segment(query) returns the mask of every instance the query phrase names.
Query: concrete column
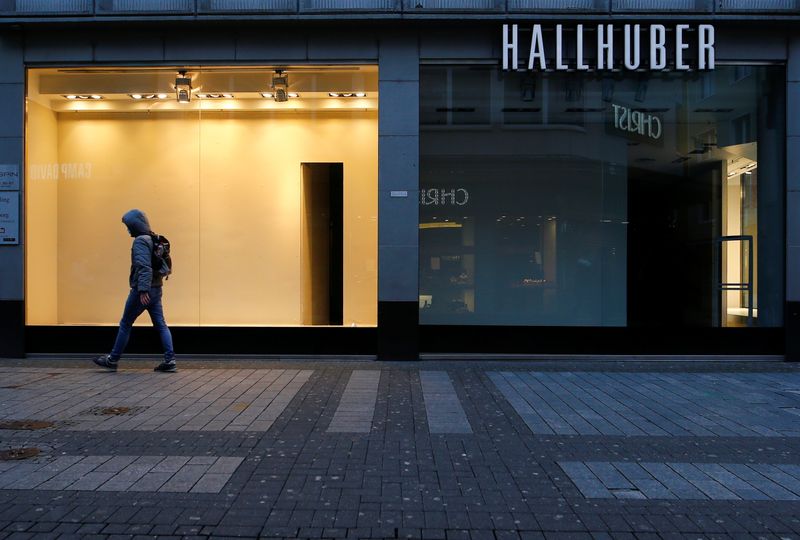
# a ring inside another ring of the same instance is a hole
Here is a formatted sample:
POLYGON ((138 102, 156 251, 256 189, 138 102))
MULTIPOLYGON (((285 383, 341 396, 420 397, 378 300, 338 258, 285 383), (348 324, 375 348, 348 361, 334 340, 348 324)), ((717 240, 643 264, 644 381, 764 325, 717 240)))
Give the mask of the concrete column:
POLYGON ((418 359, 418 270, 419 243, 418 239, 419 161, 419 48, 416 36, 407 34, 382 36, 379 46, 379 229, 378 354, 381 359, 418 359))
POLYGON ((23 276, 24 262, 24 247, 23 184, 23 144, 25 99, 24 92, 25 75, 21 33, 13 30, 3 30, 0 34, 0 120, 0 164, 18 166, 21 178, 20 194, 20 244, 16 246, 0 245, 0 357, 21 357, 24 353, 24 280, 23 276))
POLYGON ((786 211, 787 219, 786 242, 786 303, 785 320, 786 342, 786 360, 800 361, 800 37, 791 37, 789 45, 789 54, 787 66, 787 131, 786 154, 787 158, 786 171, 787 176, 786 187, 786 211))

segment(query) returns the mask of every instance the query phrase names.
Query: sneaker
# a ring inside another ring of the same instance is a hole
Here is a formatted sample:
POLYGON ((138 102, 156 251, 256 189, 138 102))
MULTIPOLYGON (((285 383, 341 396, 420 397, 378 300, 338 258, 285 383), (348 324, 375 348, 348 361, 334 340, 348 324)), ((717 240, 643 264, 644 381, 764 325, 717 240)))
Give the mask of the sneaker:
POLYGON ((155 372, 176 372, 177 369, 175 360, 164 360, 157 366, 154 369, 155 372))
POLYGON ((93 359, 94 364, 101 367, 105 368, 111 371, 117 371, 118 362, 112 359, 110 355, 106 354, 93 359))

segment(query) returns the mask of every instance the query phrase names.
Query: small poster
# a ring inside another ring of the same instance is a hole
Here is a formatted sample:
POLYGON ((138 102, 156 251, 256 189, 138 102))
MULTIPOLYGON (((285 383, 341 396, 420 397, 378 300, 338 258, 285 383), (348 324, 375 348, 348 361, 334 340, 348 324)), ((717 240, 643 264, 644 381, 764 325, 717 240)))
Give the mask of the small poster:
POLYGON ((19 165, 13 164, 0 164, 0 191, 10 190, 11 191, 18 191, 20 188, 19 169, 19 165))
POLYGON ((0 245, 19 245, 19 192, 4 192, 0 191, 0 245))

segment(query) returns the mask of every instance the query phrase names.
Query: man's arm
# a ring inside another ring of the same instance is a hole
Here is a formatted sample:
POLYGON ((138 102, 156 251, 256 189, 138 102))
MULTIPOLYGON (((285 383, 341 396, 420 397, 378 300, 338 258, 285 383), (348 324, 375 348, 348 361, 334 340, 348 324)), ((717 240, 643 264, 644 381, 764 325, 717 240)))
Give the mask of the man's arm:
POLYGON ((153 271, 151 265, 152 239, 148 236, 143 235, 136 238, 133 245, 133 261, 136 269, 137 283, 137 289, 140 295, 140 299, 143 305, 149 304, 149 291, 152 284, 153 271))

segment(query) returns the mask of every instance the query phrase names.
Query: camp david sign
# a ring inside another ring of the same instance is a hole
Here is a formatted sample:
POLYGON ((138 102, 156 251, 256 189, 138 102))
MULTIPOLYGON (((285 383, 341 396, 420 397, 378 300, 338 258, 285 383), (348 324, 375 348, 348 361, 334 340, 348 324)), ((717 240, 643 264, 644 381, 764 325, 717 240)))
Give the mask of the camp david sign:
POLYGON ((602 24, 593 25, 578 24, 573 26, 558 24, 544 28, 540 23, 521 28, 519 24, 504 24, 502 32, 502 70, 529 71, 557 70, 596 71, 646 70, 657 71, 671 69, 680 71, 699 70, 713 70, 715 66, 715 27, 710 24, 677 24, 670 28, 661 24, 602 24))

